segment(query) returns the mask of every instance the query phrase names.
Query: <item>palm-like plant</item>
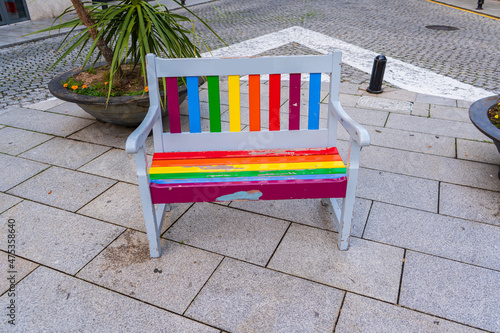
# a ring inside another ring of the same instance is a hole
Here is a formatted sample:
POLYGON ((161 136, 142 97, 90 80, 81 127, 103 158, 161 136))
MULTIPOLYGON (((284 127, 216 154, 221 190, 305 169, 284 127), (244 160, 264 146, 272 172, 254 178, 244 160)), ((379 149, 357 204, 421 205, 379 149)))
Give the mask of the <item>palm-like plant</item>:
MULTIPOLYGON (((123 0, 116 4, 109 4, 105 10, 101 8, 102 3, 82 2, 78 0, 71 0, 74 5, 65 10, 54 22, 58 21, 64 15, 76 11, 78 17, 63 23, 55 24, 38 32, 71 28, 59 47, 61 54, 54 64, 53 67, 75 50, 79 50, 78 57, 85 51, 86 46, 90 44, 90 48, 86 53, 83 64, 84 68, 89 62, 95 64, 100 56, 104 57, 110 69, 109 88, 108 97, 115 77, 119 81, 122 76, 121 65, 125 63, 131 63, 134 67, 140 64, 144 80, 146 80, 145 69, 145 55, 149 53, 175 58, 192 57, 199 57, 200 53, 195 41, 199 39, 194 26, 194 22, 188 17, 169 11, 166 6, 158 3, 151 4, 145 0, 123 0), (87 28, 81 31, 74 30, 83 24, 87 28)), ((210 30, 216 37, 220 38, 202 19, 185 7, 183 7, 210 30)))

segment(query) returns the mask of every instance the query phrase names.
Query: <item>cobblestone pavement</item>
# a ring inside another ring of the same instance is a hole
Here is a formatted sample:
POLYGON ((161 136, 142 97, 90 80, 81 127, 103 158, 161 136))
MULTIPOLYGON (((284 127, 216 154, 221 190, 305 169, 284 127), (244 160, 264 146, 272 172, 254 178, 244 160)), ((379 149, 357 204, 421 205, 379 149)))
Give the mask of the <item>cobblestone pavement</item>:
MULTIPOLYGON (((438 5, 424 0, 411 1, 399 0, 386 1, 378 0, 360 0, 356 1, 336 0, 299 0, 295 1, 281 0, 272 1, 264 0, 245 1, 229 0, 219 0, 209 3, 191 7, 194 12, 206 20, 225 41, 230 44, 293 26, 301 26, 401 60, 439 73, 469 84, 495 92, 500 92, 500 22, 492 19, 438 5), (455 31, 439 31, 427 29, 426 25, 446 25, 460 28, 455 31)), ((56 74, 74 67, 71 60, 49 69, 56 56, 54 51, 63 37, 55 37, 49 39, 0 50, 0 71, 2 75, 0 86, 3 107, 15 104, 27 104, 50 96, 45 84, 56 74)), ((365 82, 370 77, 366 74, 345 66, 342 79, 355 83, 365 82)), ((198 25, 199 30, 211 48, 218 48, 223 44, 208 33, 204 26, 198 25)), ((300 46, 290 46, 289 50, 295 54, 308 53, 300 46)))

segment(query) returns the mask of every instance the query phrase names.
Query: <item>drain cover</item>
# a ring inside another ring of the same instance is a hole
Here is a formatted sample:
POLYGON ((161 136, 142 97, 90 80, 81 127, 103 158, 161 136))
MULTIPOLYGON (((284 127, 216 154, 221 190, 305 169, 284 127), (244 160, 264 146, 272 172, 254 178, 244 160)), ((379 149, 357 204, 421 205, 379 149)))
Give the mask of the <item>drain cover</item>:
POLYGON ((456 30, 459 30, 459 28, 451 26, 437 25, 429 25, 425 27, 432 30, 453 31, 456 30))

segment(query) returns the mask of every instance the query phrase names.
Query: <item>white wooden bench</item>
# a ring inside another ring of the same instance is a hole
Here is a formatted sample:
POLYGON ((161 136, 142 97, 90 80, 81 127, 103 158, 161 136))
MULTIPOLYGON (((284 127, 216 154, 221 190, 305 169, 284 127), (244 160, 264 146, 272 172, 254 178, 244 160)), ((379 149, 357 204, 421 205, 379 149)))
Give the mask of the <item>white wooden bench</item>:
POLYGON ((147 54, 147 69, 150 103, 149 111, 143 122, 129 137, 126 144, 126 152, 135 154, 140 192, 151 256, 161 256, 160 234, 166 210, 170 203, 245 200, 323 199, 330 207, 339 231, 338 246, 340 250, 348 250, 361 147, 370 145, 369 133, 346 113, 339 100, 341 52, 337 50, 328 55, 243 58, 164 59, 147 54), (186 77, 188 94, 189 132, 182 132, 179 108, 177 78, 186 77), (198 77, 206 77, 208 88, 209 117, 210 131, 202 132, 201 128, 198 77), (326 129, 319 126, 321 74, 331 77, 328 98, 328 116, 326 129), (220 77, 227 77, 229 98, 229 131, 221 130, 220 77), (348 158, 345 166, 336 148, 337 122, 341 123, 351 138, 348 158), (169 132, 164 132, 161 116, 158 78, 166 77, 169 120, 169 132), (148 169, 145 146, 145 141, 152 129, 155 153, 152 164, 148 169), (248 104, 242 105, 240 82, 242 75, 248 82, 248 104), (242 106, 248 112, 250 131, 241 131, 242 106), (280 117, 288 117, 288 130, 283 130, 280 125, 280 117), (301 128, 300 122, 301 116, 307 116, 307 128, 301 128), (269 116, 268 129, 261 127, 262 119, 269 116), (281 97, 282 92, 288 92, 288 104, 281 105, 287 99, 281 97), (260 82, 269 75, 268 88, 260 82), (341 207, 333 198, 344 198, 341 207), (308 97, 308 103, 301 103, 301 96, 308 97), (284 79, 289 81, 288 87, 281 86, 284 79), (310 82, 301 87, 303 78, 310 82), (268 111, 261 108, 268 103, 268 111))

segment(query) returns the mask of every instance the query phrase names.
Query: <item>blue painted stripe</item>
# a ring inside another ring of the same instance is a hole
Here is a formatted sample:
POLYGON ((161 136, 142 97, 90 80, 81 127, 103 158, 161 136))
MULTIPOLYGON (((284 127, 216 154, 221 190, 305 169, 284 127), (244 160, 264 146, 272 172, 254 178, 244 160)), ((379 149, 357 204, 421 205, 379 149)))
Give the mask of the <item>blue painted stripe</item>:
POLYGON ((200 107, 198 85, 198 77, 187 77, 187 95, 188 101, 189 115, 190 133, 201 133, 200 107))
POLYGON ((314 130, 319 129, 320 100, 321 82, 321 73, 310 73, 309 92, 309 102, 308 125, 308 130, 314 130))
POLYGON ((306 175, 284 176, 257 177, 234 177, 212 178, 203 178, 181 179, 159 180, 151 180, 151 183, 162 184, 174 184, 197 183, 206 183, 229 182, 236 182, 259 181, 282 180, 294 180, 303 179, 307 180, 320 179, 335 179, 340 178, 346 176, 346 174, 321 174, 319 175, 306 175))

